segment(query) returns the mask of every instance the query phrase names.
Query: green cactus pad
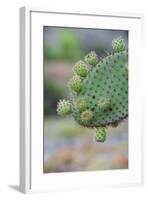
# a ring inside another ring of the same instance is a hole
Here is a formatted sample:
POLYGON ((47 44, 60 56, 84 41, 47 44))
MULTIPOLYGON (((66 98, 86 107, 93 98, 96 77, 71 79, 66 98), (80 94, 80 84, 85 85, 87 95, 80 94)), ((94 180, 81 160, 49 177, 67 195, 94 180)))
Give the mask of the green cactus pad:
POLYGON ((114 124, 113 122, 111 126, 114 128, 115 128, 119 125, 118 124, 116 121, 114 124))
MULTIPOLYGON (((85 58, 85 62, 82 61, 76 64, 74 68, 74 72, 78 76, 74 76, 68 83, 69 87, 72 92, 70 97, 71 105, 71 110, 69 110, 72 114, 77 123, 85 127, 93 127, 97 128, 96 136, 96 140, 101 142, 105 141, 106 135, 105 127, 109 126, 115 127, 124 119, 128 117, 128 54, 125 48, 124 40, 120 37, 112 42, 114 53, 107 56, 98 61, 98 57, 94 51, 90 52, 85 58), (84 71, 90 67, 89 65, 95 66, 88 70, 87 71, 87 75, 84 71)), ((59 108, 59 114, 64 112, 62 107, 62 112, 59 108)), ((64 111, 67 115, 68 111, 64 111)))
POLYGON ((128 81, 128 66, 126 65, 123 69, 123 75, 128 81))
POLYGON ((104 142, 106 139, 106 131, 104 127, 99 127, 101 128, 97 128, 95 136, 95 140, 98 142, 104 142))
POLYGON ((89 127, 97 127, 109 125, 113 123, 118 122, 127 117, 128 113, 128 82, 124 75, 123 74, 123 67, 124 69, 127 63, 127 52, 123 51, 106 57, 94 68, 89 72, 87 76, 82 82, 82 87, 80 92, 78 96, 73 96, 73 101, 77 101, 77 98, 82 97, 87 98, 88 104, 89 109, 93 112, 93 120, 87 123, 87 124, 82 121, 81 119, 79 110, 75 109, 73 109, 73 115, 76 121, 82 125, 89 127), (102 97, 109 99, 110 101, 110 105, 108 110, 103 110, 99 108, 98 103, 102 97))

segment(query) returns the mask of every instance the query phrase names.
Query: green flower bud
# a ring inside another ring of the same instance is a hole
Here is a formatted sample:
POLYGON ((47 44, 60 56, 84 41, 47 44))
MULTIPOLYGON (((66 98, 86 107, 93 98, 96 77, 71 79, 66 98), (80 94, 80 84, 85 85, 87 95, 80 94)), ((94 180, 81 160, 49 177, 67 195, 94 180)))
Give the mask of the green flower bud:
POLYGON ((87 53, 89 54, 85 56, 85 61, 89 64, 93 66, 95 66, 98 62, 98 58, 97 54, 93 51, 89 52, 91 53, 87 53))
POLYGON ((84 110, 86 111, 82 112, 81 116, 81 120, 84 122, 88 122, 89 121, 93 118, 93 114, 91 110, 84 110))
POLYGON ((78 112, 82 112, 85 111, 88 107, 88 105, 86 99, 83 97, 81 97, 77 99, 76 104, 76 108, 80 111, 78 112))
POLYGON ((100 127, 99 128, 98 127, 96 131, 95 140, 98 142, 104 142, 106 139, 106 131, 104 127, 100 127))
POLYGON ((125 45, 124 41, 121 37, 117 37, 119 38, 113 40, 112 43, 113 50, 116 52, 124 51, 125 49, 125 45))
POLYGON ((60 100, 57 105, 57 113, 60 115, 66 115, 71 113, 71 103, 67 100, 60 100))
POLYGON ((75 92, 79 93, 81 91, 82 83, 80 77, 76 76, 75 76, 69 81, 68 85, 70 88, 71 89, 75 92))
POLYGON ((100 97, 98 104, 99 108, 103 111, 107 111, 110 107, 110 100, 108 98, 102 97, 101 99, 100 97))
POLYGON ((88 68, 87 70, 87 65, 84 63, 86 62, 80 61, 76 63, 74 67, 74 71, 78 76, 82 77, 86 77, 87 76, 88 68))

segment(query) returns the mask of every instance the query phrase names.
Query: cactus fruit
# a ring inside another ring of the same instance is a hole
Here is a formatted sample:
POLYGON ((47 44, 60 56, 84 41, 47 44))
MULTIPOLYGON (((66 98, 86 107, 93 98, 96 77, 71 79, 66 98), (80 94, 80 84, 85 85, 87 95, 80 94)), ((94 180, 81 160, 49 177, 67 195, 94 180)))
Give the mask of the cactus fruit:
POLYGON ((88 105, 86 99, 83 97, 81 97, 77 99, 76 102, 76 107, 79 111, 80 112, 85 111, 88 107, 88 105))
POLYGON ((105 111, 107 111, 109 109, 110 105, 110 100, 107 98, 103 97, 99 99, 98 105, 100 109, 100 110, 105 111))
POLYGON ((81 121, 85 123, 86 123, 92 120, 93 116, 93 114, 91 110, 84 110, 86 111, 82 112, 81 116, 79 117, 81 117, 81 121))
POLYGON ((66 115, 71 113, 71 103, 67 100, 60 100, 58 103, 57 107, 57 111, 59 115, 66 115))
POLYGON ((106 131, 104 127, 99 127, 101 128, 97 128, 96 132, 95 139, 97 142, 104 142, 106 139, 106 131))
POLYGON ((88 72, 87 67, 88 66, 84 63, 86 62, 80 61, 76 63, 74 67, 74 71, 78 76, 82 77, 86 77, 87 75, 87 70, 88 72))
POLYGON ((89 52, 91 53, 87 53, 89 54, 85 56, 85 59, 86 63, 91 64, 89 65, 95 66, 98 62, 98 58, 97 54, 93 51, 89 52))
POLYGON ((75 76, 69 81, 69 83, 68 84, 70 89, 77 93, 79 93, 81 90, 82 82, 80 78, 81 77, 75 76))
POLYGON ((96 128, 96 141, 104 142, 106 137, 106 129, 108 126, 117 127, 118 123, 127 118, 128 114, 128 69, 127 65, 128 61, 128 54, 125 48, 124 40, 120 37, 113 40, 112 43, 113 49, 113 53, 103 58, 99 59, 95 52, 91 51, 85 58, 84 61, 77 62, 74 67, 74 71, 75 75, 68 83, 71 93, 70 98, 71 104, 67 102, 63 104, 59 102, 58 105, 58 110, 57 108, 59 114, 66 114, 71 113, 77 123, 85 127, 96 128), (67 109, 64 108, 68 105, 67 109))
POLYGON ((116 52, 124 51, 125 49, 125 44, 122 38, 120 37, 118 38, 113 40, 112 43, 113 50, 116 52))

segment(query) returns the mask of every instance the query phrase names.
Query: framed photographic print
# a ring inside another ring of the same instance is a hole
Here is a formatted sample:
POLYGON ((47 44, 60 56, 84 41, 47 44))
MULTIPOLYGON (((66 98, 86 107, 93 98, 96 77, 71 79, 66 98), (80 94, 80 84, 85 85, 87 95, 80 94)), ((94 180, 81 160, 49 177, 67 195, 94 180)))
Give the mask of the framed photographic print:
POLYGON ((142 54, 142 36, 143 16, 140 14, 130 14, 99 12, 89 12, 85 13, 77 12, 59 12, 42 9, 24 7, 20 9, 20 191, 27 193, 34 192, 70 190, 83 188, 87 189, 111 186, 120 186, 141 185, 143 182, 143 155, 142 102, 141 78, 142 54))

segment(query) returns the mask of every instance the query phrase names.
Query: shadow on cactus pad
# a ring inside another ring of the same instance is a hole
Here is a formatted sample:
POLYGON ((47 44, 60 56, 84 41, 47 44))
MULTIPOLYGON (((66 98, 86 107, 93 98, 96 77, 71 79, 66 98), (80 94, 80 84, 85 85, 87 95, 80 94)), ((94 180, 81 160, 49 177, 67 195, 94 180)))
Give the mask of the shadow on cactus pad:
POLYGON ((128 117, 128 56, 123 39, 120 37, 113 40, 112 43, 113 50, 112 54, 105 56, 107 57, 99 58, 93 50, 87 55, 85 56, 84 61, 77 62, 73 69, 74 75, 68 84, 70 91, 70 99, 58 104, 57 109, 61 111, 60 114, 66 115, 64 111, 63 111, 66 105, 69 106, 69 112, 66 114, 72 114, 77 123, 85 127, 96 128, 96 141, 100 142, 104 142, 106 138, 106 128, 109 126, 115 127, 123 120, 128 117), (61 107, 64 106, 64 108, 61 107))

